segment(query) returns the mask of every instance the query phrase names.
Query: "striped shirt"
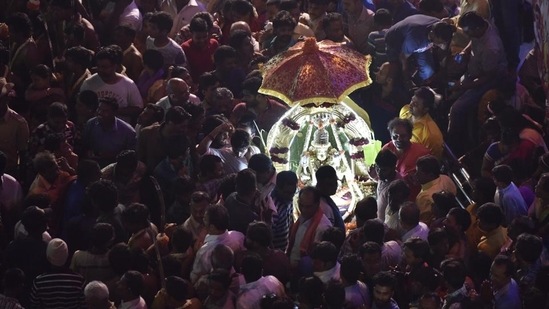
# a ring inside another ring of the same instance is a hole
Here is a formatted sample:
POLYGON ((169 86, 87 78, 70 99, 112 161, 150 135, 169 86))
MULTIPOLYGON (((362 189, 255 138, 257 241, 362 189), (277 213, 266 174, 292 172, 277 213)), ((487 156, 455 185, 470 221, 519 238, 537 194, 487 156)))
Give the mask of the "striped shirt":
POLYGON ((385 35, 388 29, 383 29, 385 30, 375 31, 371 32, 368 36, 368 43, 372 56, 372 63, 370 67, 370 72, 377 72, 382 64, 387 61, 385 35))
POLYGON ((282 201, 276 194, 276 190, 273 190, 271 196, 277 210, 276 214, 273 214, 272 221, 273 219, 272 230, 272 240, 274 249, 278 249, 284 253, 288 245, 289 230, 292 222, 293 206, 293 201, 282 201))
POLYGON ((30 298, 30 308, 38 308, 42 309, 57 308, 61 308, 65 309, 76 308, 80 309, 85 307, 85 300, 83 292, 85 283, 84 278, 80 275, 68 270, 65 272, 57 272, 45 273, 35 278, 32 288, 30 298))
POLYGON ((20 305, 19 301, 17 299, 0 294, 0 308, 5 309, 24 309, 24 307, 20 305))

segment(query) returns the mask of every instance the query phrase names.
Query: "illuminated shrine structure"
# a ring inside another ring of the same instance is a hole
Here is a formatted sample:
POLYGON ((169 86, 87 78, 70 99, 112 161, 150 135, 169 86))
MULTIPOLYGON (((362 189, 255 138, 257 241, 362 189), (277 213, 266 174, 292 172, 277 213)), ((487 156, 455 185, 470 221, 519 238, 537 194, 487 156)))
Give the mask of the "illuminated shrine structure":
POLYGON ((268 135, 266 145, 272 160, 277 170, 292 170, 297 174, 300 187, 310 185, 314 186, 316 182, 315 173, 320 166, 331 165, 336 170, 339 181, 338 191, 333 199, 343 213, 344 220, 352 213, 357 202, 367 194, 371 194, 373 189, 367 173, 367 167, 364 160, 363 147, 374 140, 374 134, 367 122, 345 103, 336 104, 326 104, 318 106, 314 104, 294 106, 273 126, 268 135))

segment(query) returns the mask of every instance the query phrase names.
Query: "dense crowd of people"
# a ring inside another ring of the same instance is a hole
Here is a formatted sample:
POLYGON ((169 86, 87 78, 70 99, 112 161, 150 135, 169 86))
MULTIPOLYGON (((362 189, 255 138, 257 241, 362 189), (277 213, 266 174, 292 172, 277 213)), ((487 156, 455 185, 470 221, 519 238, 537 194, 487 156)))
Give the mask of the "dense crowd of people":
POLYGON ((293 308, 452 309, 461 308, 532 309, 549 307, 549 155, 546 143, 544 97, 535 48, 522 60, 519 53, 521 43, 533 40, 532 5, 518 0, 340 0, 14 0, 0 2, 0 183, 0 263, 1 281, 0 308, 174 309, 179 308, 293 308), (340 188, 337 170, 327 164, 317 169, 311 186, 305 185, 293 171, 276 170, 260 138, 290 109, 284 102, 259 92, 262 82, 261 65, 308 37, 336 42, 371 57, 372 84, 349 95, 369 115, 374 136, 384 144, 368 173, 376 185, 375 194, 357 202, 351 217, 344 219, 332 197, 340 188), (461 183, 455 175, 464 170, 469 177, 461 183))

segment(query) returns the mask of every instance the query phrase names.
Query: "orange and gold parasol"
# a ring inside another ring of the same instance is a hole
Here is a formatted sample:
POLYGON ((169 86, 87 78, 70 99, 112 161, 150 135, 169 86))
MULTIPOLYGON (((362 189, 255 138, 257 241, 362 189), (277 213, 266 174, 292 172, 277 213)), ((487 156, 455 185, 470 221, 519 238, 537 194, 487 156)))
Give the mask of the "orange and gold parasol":
POLYGON ((259 92, 281 99, 290 106, 310 104, 320 105, 326 103, 339 103, 348 95, 356 89, 370 85, 372 81, 368 74, 368 70, 371 60, 370 56, 365 56, 343 44, 330 41, 324 41, 317 43, 314 38, 308 38, 285 51, 274 57, 262 67, 263 82, 259 92))

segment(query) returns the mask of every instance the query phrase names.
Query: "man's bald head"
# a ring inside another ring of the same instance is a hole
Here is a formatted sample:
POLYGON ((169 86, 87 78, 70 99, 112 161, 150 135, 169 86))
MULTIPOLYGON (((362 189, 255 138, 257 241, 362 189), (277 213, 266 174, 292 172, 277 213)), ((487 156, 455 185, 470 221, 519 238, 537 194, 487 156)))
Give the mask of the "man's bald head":
POLYGON ((230 28, 230 36, 232 36, 235 31, 240 30, 246 31, 247 33, 251 35, 251 29, 249 25, 246 22, 242 21, 237 21, 232 24, 230 28))
POLYGON ((171 78, 167 83, 166 90, 169 97, 172 103, 180 103, 182 104, 187 102, 189 98, 190 93, 188 84, 184 80, 180 78, 171 78))

